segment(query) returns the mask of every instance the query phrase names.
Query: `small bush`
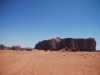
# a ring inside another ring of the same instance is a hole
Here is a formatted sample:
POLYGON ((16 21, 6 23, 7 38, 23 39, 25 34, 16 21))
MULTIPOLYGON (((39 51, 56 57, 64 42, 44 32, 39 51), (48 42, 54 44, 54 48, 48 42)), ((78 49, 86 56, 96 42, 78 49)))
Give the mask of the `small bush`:
POLYGON ((89 54, 84 54, 87 55, 89 54))
POLYGON ((80 55, 83 56, 85 55, 80 55))
POLYGON ((83 57, 86 58, 86 57, 87 56, 83 57))

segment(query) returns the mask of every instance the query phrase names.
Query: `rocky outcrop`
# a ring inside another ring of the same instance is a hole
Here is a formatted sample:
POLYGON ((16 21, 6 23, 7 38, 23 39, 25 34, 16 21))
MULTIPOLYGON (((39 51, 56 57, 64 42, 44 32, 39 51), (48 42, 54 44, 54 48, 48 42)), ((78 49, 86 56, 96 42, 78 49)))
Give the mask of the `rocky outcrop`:
POLYGON ((11 47, 4 46, 3 44, 0 44, 0 50, 19 50, 24 51, 22 50, 32 51, 33 49, 34 48, 27 47, 23 48, 22 49, 20 45, 14 45, 11 47))
POLYGON ((7 47, 2 44, 0 44, 0 50, 9 50, 9 47, 7 47))
POLYGON ((61 40, 60 38, 57 38, 53 39, 41 41, 37 44, 36 43, 35 49, 44 50, 57 50, 58 49, 59 43, 61 40))
POLYGON ((57 38, 53 38, 55 39, 45 40, 39 42, 35 45, 35 49, 44 50, 60 50, 67 47, 69 49, 73 51, 96 51, 96 42, 94 38, 85 38, 87 39, 83 38, 75 38, 77 39, 73 38, 63 38, 65 39, 57 38))
POLYGON ((21 47, 18 45, 13 45, 13 46, 9 48, 12 50, 21 50, 21 47))
POLYGON ((0 44, 0 50, 4 50, 5 48, 6 47, 2 44, 0 44))

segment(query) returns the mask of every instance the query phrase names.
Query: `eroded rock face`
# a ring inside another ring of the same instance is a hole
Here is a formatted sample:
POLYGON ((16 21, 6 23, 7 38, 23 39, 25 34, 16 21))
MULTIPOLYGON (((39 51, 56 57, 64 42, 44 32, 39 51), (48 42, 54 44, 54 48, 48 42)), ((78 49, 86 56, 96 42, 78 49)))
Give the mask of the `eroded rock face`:
POLYGON ((56 39, 45 40, 40 42, 35 45, 35 49, 44 50, 57 50, 58 48, 59 42, 62 40, 60 38, 56 38, 56 39))
POLYGON ((87 50, 92 51, 96 51, 96 41, 93 39, 90 38, 86 39, 87 43, 87 50))
POLYGON ((39 42, 35 45, 35 49, 44 50, 60 50, 66 47, 68 47, 70 50, 75 51, 96 51, 96 42, 94 38, 85 38, 87 39, 81 38, 76 38, 78 39, 72 38, 66 38, 62 39, 60 38, 56 38, 54 39, 46 40, 39 42))

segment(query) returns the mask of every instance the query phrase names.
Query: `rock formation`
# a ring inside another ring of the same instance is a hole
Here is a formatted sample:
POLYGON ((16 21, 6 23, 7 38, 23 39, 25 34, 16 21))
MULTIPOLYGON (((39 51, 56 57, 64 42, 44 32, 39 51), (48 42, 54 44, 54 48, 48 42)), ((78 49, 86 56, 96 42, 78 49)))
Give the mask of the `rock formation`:
POLYGON ((29 47, 23 48, 22 49, 20 45, 14 45, 11 47, 4 46, 3 44, 0 44, 0 50, 22 50, 20 51, 24 50, 31 51, 34 49, 29 47))
POLYGON ((14 50, 21 50, 21 47, 18 45, 14 45, 9 49, 14 50))
POLYGON ((41 41, 37 44, 36 43, 35 49, 44 50, 57 50, 59 45, 59 42, 62 40, 59 38, 55 38, 57 39, 53 39, 41 41))
POLYGON ((2 44, 0 44, 0 50, 9 50, 9 47, 7 47, 2 44))
POLYGON ((5 48, 6 47, 2 44, 0 44, 0 50, 4 50, 5 48))
POLYGON ((44 40, 39 42, 35 45, 35 49, 44 50, 60 50, 67 47, 68 48, 73 51, 96 51, 96 42, 94 38, 85 38, 87 39, 83 38, 75 38, 77 39, 73 38, 63 38, 65 39, 58 38, 54 38, 56 39, 44 40))

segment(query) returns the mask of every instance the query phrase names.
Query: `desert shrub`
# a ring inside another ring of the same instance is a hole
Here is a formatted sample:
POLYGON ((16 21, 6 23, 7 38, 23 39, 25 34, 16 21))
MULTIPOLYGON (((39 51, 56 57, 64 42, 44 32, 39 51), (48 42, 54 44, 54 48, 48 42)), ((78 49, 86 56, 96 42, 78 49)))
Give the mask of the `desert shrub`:
POLYGON ((89 54, 84 54, 87 55, 89 54))
POLYGON ((85 55, 80 55, 83 56, 85 55))
POLYGON ((24 50, 31 51, 32 51, 32 48, 29 47, 27 48, 28 47, 24 48, 24 50))
POLYGON ((83 57, 86 58, 86 57, 87 56, 83 57))

